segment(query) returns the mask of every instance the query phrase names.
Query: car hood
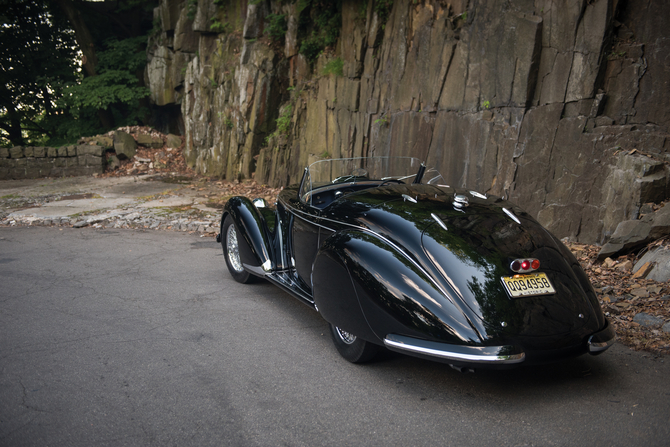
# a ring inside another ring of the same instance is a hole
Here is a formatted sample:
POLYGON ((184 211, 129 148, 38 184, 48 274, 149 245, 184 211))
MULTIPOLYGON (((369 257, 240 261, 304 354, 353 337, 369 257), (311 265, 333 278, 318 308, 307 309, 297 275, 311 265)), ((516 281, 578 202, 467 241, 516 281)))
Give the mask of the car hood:
POLYGON ((331 205, 330 213, 385 238, 422 266, 438 281, 471 319, 480 321, 476 325, 484 338, 505 334, 533 337, 563 334, 576 331, 585 326, 598 327, 602 325, 594 308, 597 302, 593 289, 575 258, 564 245, 521 209, 497 197, 488 197, 465 190, 427 185, 391 185, 348 195, 331 205), (502 284, 502 277, 514 275, 509 266, 516 258, 538 258, 542 265, 539 271, 546 274, 556 290, 556 294, 512 299, 502 284))

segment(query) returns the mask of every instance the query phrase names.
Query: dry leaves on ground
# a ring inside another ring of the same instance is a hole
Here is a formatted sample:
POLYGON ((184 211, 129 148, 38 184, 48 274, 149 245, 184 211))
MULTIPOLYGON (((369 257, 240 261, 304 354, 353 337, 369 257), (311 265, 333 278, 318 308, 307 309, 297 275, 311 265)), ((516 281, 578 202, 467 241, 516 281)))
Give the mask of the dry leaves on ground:
POLYGON ((670 285, 646 279, 632 273, 635 255, 624 256, 614 260, 606 260, 602 262, 595 262, 600 248, 594 245, 576 244, 566 244, 578 259, 589 277, 596 291, 603 310, 616 329, 618 341, 634 349, 660 354, 670 354, 670 333, 664 332, 659 325, 653 326, 644 326, 633 320, 636 315, 643 313, 659 318, 666 322, 670 322, 670 285))

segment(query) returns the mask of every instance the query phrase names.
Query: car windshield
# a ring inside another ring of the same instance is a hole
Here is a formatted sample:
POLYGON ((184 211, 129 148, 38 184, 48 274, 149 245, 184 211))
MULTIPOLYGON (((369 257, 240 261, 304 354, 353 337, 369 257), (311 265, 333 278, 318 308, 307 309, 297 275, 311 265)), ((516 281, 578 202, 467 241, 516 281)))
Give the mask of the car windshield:
POLYGON ((372 187, 387 184, 399 183, 410 184, 417 180, 417 175, 420 176, 418 183, 429 184, 438 184, 444 182, 439 172, 433 168, 422 169, 422 164, 419 159, 411 157, 376 157, 362 158, 325 159, 312 163, 306 170, 301 186, 300 197, 309 202, 310 193, 315 190, 329 187, 348 186, 357 185, 361 187, 367 186, 372 187))

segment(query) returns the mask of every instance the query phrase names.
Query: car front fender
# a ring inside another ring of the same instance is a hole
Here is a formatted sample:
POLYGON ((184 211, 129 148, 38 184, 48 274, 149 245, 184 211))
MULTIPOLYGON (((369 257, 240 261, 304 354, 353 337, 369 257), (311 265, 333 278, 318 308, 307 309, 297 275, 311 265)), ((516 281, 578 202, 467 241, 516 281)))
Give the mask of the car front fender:
MULTIPOLYGON (((225 206, 221 226, 228 215, 232 218, 235 225, 241 238, 238 239, 240 259, 245 269, 257 275, 263 275, 272 270, 273 266, 271 253, 272 247, 266 226, 260 213, 251 200, 245 197, 237 196, 230 199, 225 206)), ((220 236, 225 240, 225 234, 220 236)))

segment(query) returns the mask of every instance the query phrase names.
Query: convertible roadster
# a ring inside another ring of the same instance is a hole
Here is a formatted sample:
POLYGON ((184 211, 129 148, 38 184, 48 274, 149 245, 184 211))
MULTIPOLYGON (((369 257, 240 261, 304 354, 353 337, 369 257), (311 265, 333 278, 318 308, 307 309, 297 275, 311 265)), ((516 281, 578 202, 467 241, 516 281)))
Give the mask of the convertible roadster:
POLYGON ((282 190, 273 209, 263 199, 230 198, 224 210, 217 242, 221 242, 228 271, 237 282, 246 283, 257 277, 265 278, 320 313, 330 326, 331 335, 338 352, 351 363, 371 360, 381 346, 406 354, 445 362, 456 368, 504 367, 554 361, 587 353, 598 354, 610 347, 616 338, 613 328, 604 316, 588 278, 571 252, 556 238, 520 208, 500 198, 447 186, 439 173, 411 157, 378 157, 320 160, 305 168, 300 185, 282 190))

